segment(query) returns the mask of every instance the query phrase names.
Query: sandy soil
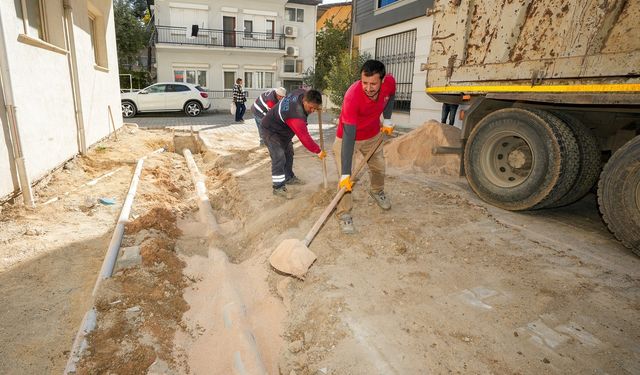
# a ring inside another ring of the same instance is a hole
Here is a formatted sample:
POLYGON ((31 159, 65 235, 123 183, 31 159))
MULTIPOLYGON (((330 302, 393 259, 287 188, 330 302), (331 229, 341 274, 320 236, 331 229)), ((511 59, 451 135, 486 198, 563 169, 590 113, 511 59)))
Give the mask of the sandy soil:
MULTIPOLYGON (((336 220, 330 218, 309 247, 319 256, 304 282, 272 270, 266 258, 283 239, 304 237, 335 192, 322 190, 322 168, 317 158, 298 147, 293 170, 308 184, 290 187, 295 197, 287 202, 272 196, 266 150, 247 143, 241 135, 220 136, 225 147, 195 158, 207 180, 211 202, 221 228, 219 236, 205 237, 197 216, 193 190, 183 159, 169 152, 149 159, 134 206, 135 218, 126 230, 125 246, 141 246, 142 264, 120 271, 100 289, 98 328, 91 336, 89 350, 80 367, 82 373, 205 373, 224 374, 239 373, 234 354, 246 353, 229 333, 220 305, 228 297, 240 302, 235 315, 250 333, 265 373, 276 374, 385 374, 464 373, 529 374, 640 373, 640 260, 612 239, 598 217, 593 195, 570 207, 531 213, 510 213, 483 204, 470 192, 464 180, 455 176, 454 156, 432 156, 429 149, 409 146, 450 139, 452 128, 431 126, 387 143, 388 173, 385 189, 393 204, 391 211, 381 211, 367 194, 367 174, 354 189, 356 236, 341 235, 336 220), (220 249, 231 262, 214 255, 220 249)), ((0 277, 3 288, 0 331, 5 338, 0 345, 0 373, 60 373, 83 314, 90 306, 89 296, 120 207, 96 205, 84 210, 89 197, 115 196, 119 203, 124 198, 135 159, 168 142, 168 133, 139 132, 123 135, 118 143, 108 142, 77 167, 58 171, 40 194, 45 201, 121 165, 125 168, 90 188, 83 188, 33 212, 7 206, 2 209, 2 268, 0 277)), ((335 185, 337 172, 330 161, 330 181, 335 185)))

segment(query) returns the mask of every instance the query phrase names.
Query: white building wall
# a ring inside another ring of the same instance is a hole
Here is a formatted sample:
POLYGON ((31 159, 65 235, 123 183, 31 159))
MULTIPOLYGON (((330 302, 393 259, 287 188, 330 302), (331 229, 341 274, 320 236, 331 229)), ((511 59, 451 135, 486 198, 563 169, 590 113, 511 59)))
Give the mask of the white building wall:
POLYGON ((0 122, 2 125, 2 132, 0 132, 0 197, 1 197, 19 188, 18 179, 15 167, 12 161, 13 159, 13 153, 10 141, 9 130, 7 126, 3 126, 6 124, 6 110, 4 98, 0 91, 0 122))
MULTIPOLYGON (((48 45, 37 41, 30 42, 19 35, 24 33, 22 21, 17 15, 15 6, 21 2, 1 1, 0 14, 7 53, 7 68, 9 72, 19 130, 29 179, 34 182, 79 152, 71 78, 64 37, 62 2, 47 2, 47 17, 51 23, 49 30, 53 43, 48 45)), ((88 28, 87 0, 72 0, 71 4, 75 23, 73 29, 78 61, 78 76, 82 101, 87 146, 108 135, 110 126, 106 105, 111 105, 116 127, 123 125, 120 109, 118 71, 111 0, 94 0, 93 5, 105 11, 106 32, 105 51, 109 69, 97 69, 94 65, 94 60, 88 28)), ((13 156, 9 149, 7 118, 3 107, 3 115, 1 119, 3 130, 0 135, 0 198, 12 193, 18 187, 13 169, 13 156)))
POLYGON ((87 146, 93 144, 108 135, 112 126, 109 117, 109 106, 117 129, 121 126, 123 121, 121 116, 119 74, 113 8, 111 0, 95 0, 90 2, 103 20, 106 34, 105 57, 105 66, 97 66, 93 63, 94 59, 90 37, 88 31, 89 25, 87 0, 75 0, 73 4, 74 10, 74 31, 76 42, 78 65, 78 77, 80 88, 87 146))
MULTIPOLYGON (((216 30, 223 30, 223 16, 232 16, 236 18, 236 31, 244 31, 244 19, 253 20, 253 32, 265 32, 267 19, 275 20, 275 34, 283 34, 285 26, 295 26, 298 31, 297 38, 285 38, 285 46, 297 46, 300 54, 295 58, 303 61, 302 72, 284 73, 285 50, 272 49, 257 49, 216 46, 178 45, 158 42, 156 46, 157 78, 158 82, 174 80, 174 68, 190 68, 207 71, 207 89, 215 91, 224 91, 224 72, 235 72, 237 78, 243 78, 246 71, 262 71, 274 73, 273 87, 281 86, 285 80, 296 80, 301 82, 305 70, 314 66, 315 52, 315 24, 317 13, 316 6, 295 4, 280 0, 255 0, 221 1, 205 0, 173 1, 157 0, 155 10, 156 24, 162 26, 185 27, 191 20, 191 16, 175 9, 195 9, 199 12, 206 12, 206 20, 202 21, 205 13, 199 13, 199 26, 216 30), (285 8, 304 9, 304 22, 285 21, 285 8), (182 15, 186 20, 178 19, 178 15, 182 15)), ((230 100, 214 97, 212 103, 212 109, 227 110, 230 100)), ((250 100, 258 94, 250 90, 250 100)))
POLYGON ((426 95, 425 91, 426 77, 426 72, 420 72, 420 63, 426 63, 429 52, 432 33, 433 17, 420 17, 398 24, 366 33, 360 35, 360 53, 368 53, 375 58, 376 39, 390 35, 416 29, 417 37, 416 44, 412 90, 411 105, 411 109, 409 114, 398 112, 394 113, 393 118, 394 122, 398 125, 415 128, 421 125, 426 121, 431 119, 435 119, 439 121, 441 112, 441 104, 436 102, 426 95))

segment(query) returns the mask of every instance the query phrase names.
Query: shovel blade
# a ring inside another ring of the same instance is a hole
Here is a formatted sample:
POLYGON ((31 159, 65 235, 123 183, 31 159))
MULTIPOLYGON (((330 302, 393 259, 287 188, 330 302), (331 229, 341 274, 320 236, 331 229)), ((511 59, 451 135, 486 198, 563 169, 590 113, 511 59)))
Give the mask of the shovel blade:
POLYGON ((295 239, 287 239, 280 243, 269 258, 270 264, 279 271, 285 273, 290 274, 301 279, 303 279, 309 268, 317 258, 316 254, 309 250, 307 246, 302 241, 295 239))

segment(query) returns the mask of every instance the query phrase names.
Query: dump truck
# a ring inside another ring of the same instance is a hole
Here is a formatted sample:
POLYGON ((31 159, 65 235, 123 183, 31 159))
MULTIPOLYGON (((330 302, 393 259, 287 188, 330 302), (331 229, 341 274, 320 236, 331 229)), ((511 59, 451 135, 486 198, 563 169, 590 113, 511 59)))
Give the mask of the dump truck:
POLYGON ((433 29, 428 60, 421 68, 427 72, 426 93, 438 102, 460 105, 463 118, 461 170, 470 186, 481 199, 495 206, 514 211, 553 208, 572 204, 597 187, 598 205, 607 226, 622 243, 640 256, 640 36, 640 0, 436 0, 427 14, 433 16, 433 29))

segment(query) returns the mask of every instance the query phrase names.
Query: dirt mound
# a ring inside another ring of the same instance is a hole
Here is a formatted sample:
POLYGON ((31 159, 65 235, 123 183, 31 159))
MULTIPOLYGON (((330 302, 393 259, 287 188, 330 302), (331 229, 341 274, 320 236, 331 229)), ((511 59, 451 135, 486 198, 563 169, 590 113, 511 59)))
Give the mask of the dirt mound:
POLYGON ((165 139, 152 139, 150 140, 146 140, 144 143, 145 147, 150 150, 156 150, 162 148, 169 151, 173 151, 172 148, 173 150, 172 144, 165 139))
POLYGON ((99 326, 88 337, 92 349, 79 363, 78 373, 103 373, 140 374, 147 373, 154 362, 163 362, 175 368, 180 366, 173 357, 172 340, 182 321, 182 314, 189 309, 183 297, 183 290, 187 284, 182 272, 186 264, 174 251, 175 241, 156 231, 154 237, 145 239, 140 243, 142 258, 142 266, 122 270, 106 281, 98 297, 96 305, 99 317, 99 326))
POLYGON ((142 216, 134 220, 126 225, 126 234, 134 234, 144 229, 155 228, 167 234, 171 238, 176 238, 182 234, 181 230, 176 226, 177 215, 172 211, 164 207, 154 207, 142 216))
POLYGON ((99 150, 107 150, 105 149, 97 148, 95 152, 89 155, 79 157, 74 159, 76 164, 83 170, 87 173, 92 174, 96 174, 114 169, 124 164, 119 160, 113 160, 105 158, 101 153, 105 152, 99 150))
POLYGON ((213 153, 208 152, 203 157, 205 181, 213 209, 218 212, 244 223, 249 215, 250 209, 246 202, 236 178, 225 166, 227 159, 213 153))
POLYGON ((460 147, 460 129, 434 121, 429 121, 418 128, 387 143, 384 148, 385 156, 388 165, 395 168, 403 170, 418 170, 430 174, 454 176, 458 176, 459 172, 460 156, 455 154, 443 154, 437 155, 433 154, 433 148, 439 146, 460 147))

